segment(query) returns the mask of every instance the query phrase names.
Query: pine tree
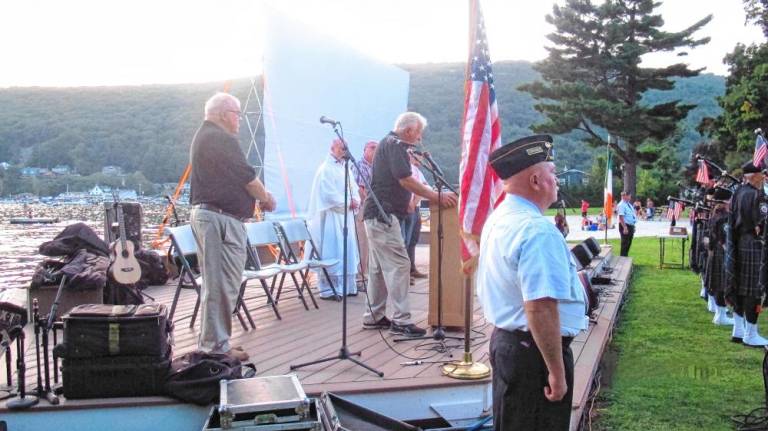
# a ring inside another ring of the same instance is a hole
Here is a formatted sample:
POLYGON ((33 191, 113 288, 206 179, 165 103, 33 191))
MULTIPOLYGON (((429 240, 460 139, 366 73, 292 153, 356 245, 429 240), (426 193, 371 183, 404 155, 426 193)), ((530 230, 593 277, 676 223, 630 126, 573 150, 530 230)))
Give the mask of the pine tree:
POLYGON ((694 39, 693 34, 711 21, 711 14, 680 32, 661 31, 664 21, 654 10, 660 3, 652 0, 609 0, 598 6, 587 0, 567 0, 564 6, 554 5, 552 14, 546 17, 547 22, 555 26, 556 32, 547 36, 554 46, 548 47, 549 57, 535 65, 543 80, 522 86, 521 90, 531 93, 537 101, 536 109, 547 117, 545 121, 534 126, 534 131, 557 134, 579 130, 585 133, 585 142, 595 147, 609 145, 614 153, 623 163, 624 188, 634 195, 636 187, 636 169, 640 161, 651 159, 655 155, 639 151, 639 147, 648 140, 660 142, 675 133, 677 125, 695 105, 682 104, 676 101, 653 105, 642 102, 643 93, 650 89, 667 90, 674 88, 674 82, 669 78, 697 76, 701 70, 692 70, 682 63, 659 68, 641 67, 642 55, 660 52, 674 52, 686 47, 692 48, 709 42, 709 37, 694 39), (609 143, 608 133, 615 138, 609 143))
MULTIPOLYGON (((751 159, 755 143, 754 129, 759 128, 767 129, 768 121, 768 43, 748 45, 738 44, 733 51, 725 56, 724 61, 729 67, 729 75, 726 79, 725 94, 717 100, 723 111, 717 119, 704 118, 698 128, 713 138, 707 152, 710 157, 725 164, 726 169, 739 168, 744 161, 751 159)), ((744 0, 747 21, 758 25, 768 38, 768 0, 744 0)))

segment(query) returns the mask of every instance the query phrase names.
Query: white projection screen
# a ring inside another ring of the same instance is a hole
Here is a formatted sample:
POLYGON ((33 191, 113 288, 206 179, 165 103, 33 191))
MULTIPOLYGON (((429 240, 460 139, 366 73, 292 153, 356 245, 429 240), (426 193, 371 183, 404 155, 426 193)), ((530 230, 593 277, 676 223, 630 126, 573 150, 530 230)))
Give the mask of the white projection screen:
POLYGON ((263 126, 265 131, 264 176, 267 188, 274 194, 277 201, 277 211, 269 218, 301 217, 305 213, 313 177, 318 166, 328 153, 332 141, 335 137, 332 126, 319 123, 320 116, 327 116, 342 123, 345 138, 355 158, 360 159, 364 143, 370 140, 378 141, 391 129, 397 116, 408 108, 409 74, 400 68, 374 60, 336 40, 323 35, 274 11, 267 10, 265 33, 263 126))

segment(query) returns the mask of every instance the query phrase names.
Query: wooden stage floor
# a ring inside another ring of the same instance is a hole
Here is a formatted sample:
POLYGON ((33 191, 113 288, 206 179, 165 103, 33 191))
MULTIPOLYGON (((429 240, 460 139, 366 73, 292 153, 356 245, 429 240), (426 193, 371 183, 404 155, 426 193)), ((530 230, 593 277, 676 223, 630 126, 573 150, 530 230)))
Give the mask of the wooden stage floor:
MULTIPOLYGON (((460 360, 463 355, 463 341, 448 340, 443 346, 432 340, 394 343, 395 336, 386 331, 362 330, 362 317, 366 299, 364 293, 347 299, 347 344, 350 351, 363 353, 358 359, 385 374, 380 377, 348 360, 335 360, 291 371, 290 365, 336 355, 341 345, 342 303, 317 299, 319 309, 305 310, 292 287, 292 282, 287 281, 278 305, 282 320, 276 318, 271 308, 266 307, 263 291, 257 283, 252 283, 246 291, 247 303, 257 327, 246 332, 237 319, 233 319, 232 345, 241 345, 250 355, 259 376, 279 375, 295 372, 308 395, 314 396, 326 391, 348 394, 469 385, 477 385, 478 381, 457 380, 441 375, 441 364, 447 361, 460 360), (407 366, 400 363, 422 359, 423 364, 407 366), (434 349, 445 346, 442 352, 434 349)), ((610 277, 616 281, 605 290, 597 315, 597 324, 591 324, 589 330, 575 339, 572 346, 576 363, 572 422, 578 423, 581 413, 587 405, 589 392, 603 352, 609 340, 622 298, 627 287, 631 270, 631 259, 610 256, 610 251, 604 250, 602 256, 611 260, 609 266, 614 268, 610 277)), ((155 405, 176 402, 165 397, 65 400, 57 407, 43 402, 32 409, 55 409, 155 405)), ((493 327, 484 320, 481 308, 475 300, 472 328, 473 332, 472 352, 475 361, 488 364, 488 342, 493 327)), ((409 293, 414 323, 426 328, 428 304, 428 281, 422 278, 412 286, 409 293)), ((189 329, 189 319, 175 321, 173 355, 178 356, 196 348, 199 321, 193 329, 189 329)), ((36 386, 35 355, 32 331, 27 331, 29 344, 25 353, 27 368, 27 385, 30 390, 36 386)), ((169 281, 169 285, 152 287, 146 291, 157 301, 170 305, 176 285, 169 281)), ((191 314, 196 298, 193 290, 184 289, 175 318, 191 314)), ((422 272, 428 272, 428 246, 418 246, 417 261, 422 272)), ((479 382, 490 385, 490 377, 479 382)), ((462 335, 450 331, 448 335, 462 335)))

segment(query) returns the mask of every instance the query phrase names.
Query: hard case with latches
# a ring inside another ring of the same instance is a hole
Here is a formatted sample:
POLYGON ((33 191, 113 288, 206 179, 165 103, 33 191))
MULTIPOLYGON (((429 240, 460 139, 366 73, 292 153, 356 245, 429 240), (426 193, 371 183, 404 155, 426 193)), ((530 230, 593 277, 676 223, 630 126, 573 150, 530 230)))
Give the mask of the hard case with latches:
POLYGON ((172 342, 172 325, 168 318, 167 306, 159 304, 125 305, 85 304, 73 308, 64 318, 64 341, 61 356, 69 359, 117 356, 165 356, 172 342))
POLYGON ((220 381, 220 404, 212 408, 208 419, 202 431, 235 430, 262 431, 303 430, 322 431, 322 426, 318 418, 315 403, 306 396, 297 377, 293 375, 283 375, 220 381))

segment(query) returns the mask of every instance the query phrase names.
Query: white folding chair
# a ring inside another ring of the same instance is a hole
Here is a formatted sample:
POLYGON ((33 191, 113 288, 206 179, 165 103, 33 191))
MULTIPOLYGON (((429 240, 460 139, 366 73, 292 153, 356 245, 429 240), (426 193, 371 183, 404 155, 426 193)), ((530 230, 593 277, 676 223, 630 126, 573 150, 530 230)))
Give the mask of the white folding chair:
POLYGON ((281 235, 285 242, 285 248, 289 258, 293 262, 307 262, 308 268, 304 274, 306 279, 309 269, 320 269, 323 273, 332 289, 335 295, 339 295, 328 272, 327 268, 337 265, 341 261, 335 258, 325 259, 322 258, 318 249, 313 240, 305 220, 301 219, 293 219, 289 220, 281 221, 278 224, 281 235), (308 256, 304 255, 300 261, 292 246, 294 244, 305 244, 308 242, 311 246, 312 253, 308 256))
MULTIPOLYGON (((203 281, 203 276, 193 269, 187 258, 198 255, 198 247, 190 224, 176 227, 169 227, 165 230, 171 238, 171 256, 175 257, 181 263, 181 269, 179 273, 179 281, 174 296, 168 318, 172 321, 181 291, 185 288, 191 288, 195 290, 197 297, 194 309, 191 315, 176 320, 191 317, 189 328, 193 328, 200 305, 200 291, 203 281), (185 284, 185 278, 189 280, 189 284, 185 284)), ((234 312, 246 332, 248 328, 242 314, 241 309, 253 329, 255 324, 246 305, 243 300, 244 289, 248 280, 267 275, 263 273, 256 273, 243 271, 240 288, 234 312)), ((268 277, 274 276, 277 272, 270 271, 268 277)))
MULTIPOLYGON (((249 246, 249 256, 251 264, 254 268, 263 269, 276 269, 279 271, 280 279, 277 292, 274 296, 275 300, 279 301, 286 275, 291 277, 299 297, 306 310, 310 310, 303 294, 305 287, 315 308, 319 308, 304 275, 309 265, 303 262, 291 262, 288 258, 281 246, 281 242, 278 236, 277 228, 274 223, 267 221, 262 222, 246 223, 246 228, 249 246), (263 265, 255 248, 263 247, 273 246, 279 251, 276 262, 263 265), (302 280, 301 284, 296 277, 297 272, 302 280)), ((269 291, 274 292, 275 285, 277 281, 277 274, 273 279, 269 291)))

